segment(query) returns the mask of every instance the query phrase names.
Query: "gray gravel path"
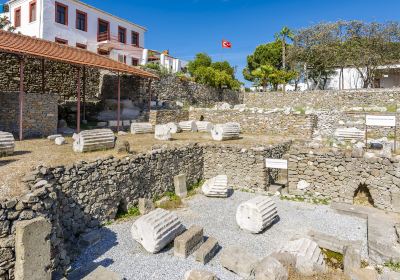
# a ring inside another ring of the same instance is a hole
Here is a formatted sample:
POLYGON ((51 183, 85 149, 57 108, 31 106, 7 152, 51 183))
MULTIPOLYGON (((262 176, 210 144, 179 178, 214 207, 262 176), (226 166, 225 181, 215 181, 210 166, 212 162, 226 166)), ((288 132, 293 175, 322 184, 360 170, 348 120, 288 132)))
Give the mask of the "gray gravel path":
MULTIPOLYGON (((277 204, 280 221, 261 234, 255 235, 240 230, 235 221, 235 214, 237 206, 242 202, 252 198, 256 194, 236 192, 228 199, 208 198, 198 195, 185 202, 188 207, 177 210, 178 215, 182 218, 183 223, 188 227, 194 224, 203 226, 205 235, 216 237, 222 247, 233 245, 241 246, 261 258, 277 249, 294 236, 305 235, 311 229, 323 232, 345 240, 362 240, 364 244, 363 249, 363 255, 366 256, 366 237, 367 233, 366 220, 335 213, 329 206, 319 206, 303 203, 284 201, 274 198, 277 204)), ((148 253, 130 237, 130 228, 133 221, 110 225, 100 230, 103 237, 102 241, 86 250, 75 263, 73 267, 87 267, 94 264, 100 264, 128 279, 143 280, 156 280, 160 279, 181 280, 187 270, 198 268, 215 272, 223 280, 233 280, 240 279, 234 274, 222 268, 218 263, 219 255, 204 267, 190 258, 185 260, 173 256, 173 251, 169 248, 158 254, 154 255, 148 253)))

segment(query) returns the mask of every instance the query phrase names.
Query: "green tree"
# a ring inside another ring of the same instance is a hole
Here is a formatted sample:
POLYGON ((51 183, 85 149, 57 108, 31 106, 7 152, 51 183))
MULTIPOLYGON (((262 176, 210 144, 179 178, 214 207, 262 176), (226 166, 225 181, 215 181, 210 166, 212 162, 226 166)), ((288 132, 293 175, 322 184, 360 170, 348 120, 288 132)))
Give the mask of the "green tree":
POLYGON ((297 72, 293 71, 287 71, 275 68, 274 66, 266 64, 268 65, 262 65, 258 68, 252 71, 252 76, 255 77, 254 81, 257 86, 262 86, 265 91, 269 84, 272 86, 274 90, 277 90, 279 84, 285 84, 296 77, 297 72))
POLYGON ((247 65, 243 71, 243 75, 246 80, 254 82, 257 78, 251 73, 262 65, 269 65, 274 67, 279 70, 282 66, 282 53, 281 42, 276 41, 261 45, 256 48, 253 54, 247 56, 247 65))
POLYGON ((0 29, 3 30, 11 32, 15 31, 15 29, 11 24, 11 23, 8 18, 7 16, 0 16, 0 29))
POLYGON ((281 31, 275 35, 276 40, 281 42, 282 48, 282 69, 285 70, 286 70, 286 57, 287 39, 293 40, 294 36, 294 34, 287 26, 283 27, 281 31))
POLYGON ((197 69, 201 67, 210 67, 212 63, 212 60, 210 56, 205 53, 197 53, 194 60, 189 62, 188 65, 188 72, 193 76, 197 69))
POLYGON ((226 72, 228 74, 232 77, 234 77, 235 73, 235 69, 227 61, 224 61, 220 62, 216 62, 212 63, 211 67, 217 70, 226 72))

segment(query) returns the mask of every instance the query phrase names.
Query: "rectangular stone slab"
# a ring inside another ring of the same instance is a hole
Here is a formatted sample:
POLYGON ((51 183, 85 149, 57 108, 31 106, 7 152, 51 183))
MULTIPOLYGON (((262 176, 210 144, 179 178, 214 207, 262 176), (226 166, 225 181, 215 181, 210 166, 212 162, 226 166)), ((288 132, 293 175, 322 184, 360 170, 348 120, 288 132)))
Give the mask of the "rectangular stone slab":
POLYGON ((213 237, 209 237, 206 242, 203 243, 194 253, 195 260, 203 264, 205 264, 209 262, 217 253, 219 249, 219 245, 217 240, 213 237))
POLYGON ((203 243, 203 228, 202 228, 198 226, 191 226, 190 228, 181 235, 175 238, 174 243, 174 255, 177 256, 186 258, 194 251, 203 243))

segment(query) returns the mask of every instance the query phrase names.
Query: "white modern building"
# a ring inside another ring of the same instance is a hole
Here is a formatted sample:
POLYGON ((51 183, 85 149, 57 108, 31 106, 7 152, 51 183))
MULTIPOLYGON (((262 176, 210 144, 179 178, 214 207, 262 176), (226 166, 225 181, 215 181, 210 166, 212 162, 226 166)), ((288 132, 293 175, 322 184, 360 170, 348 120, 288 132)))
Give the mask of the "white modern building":
POLYGON ((172 72, 176 72, 180 71, 182 66, 180 60, 169 55, 168 52, 159 52, 145 48, 145 38, 146 28, 113 15, 77 0, 10 0, 5 5, 4 15, 8 17, 12 25, 16 28, 16 32, 23 34, 88 50, 111 58, 133 66, 144 65, 150 62, 157 63, 166 68, 172 72))

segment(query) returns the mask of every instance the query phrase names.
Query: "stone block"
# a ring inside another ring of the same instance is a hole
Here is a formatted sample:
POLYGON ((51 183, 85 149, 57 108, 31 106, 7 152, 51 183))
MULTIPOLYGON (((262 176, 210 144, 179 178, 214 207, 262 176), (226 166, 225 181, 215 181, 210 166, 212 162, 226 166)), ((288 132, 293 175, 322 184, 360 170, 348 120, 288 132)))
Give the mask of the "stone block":
POLYGON ((136 220, 132 226, 131 231, 133 239, 140 243, 148 252, 153 253, 157 253, 174 240, 176 236, 180 235, 185 229, 185 228, 176 214, 173 212, 158 208, 136 220))
POLYGON ((351 272, 351 271, 360 269, 361 267, 361 258, 360 251, 354 247, 352 246, 346 246, 344 249, 344 257, 343 261, 344 269, 344 273, 349 276, 351 272))
POLYGON ((169 128, 171 133, 174 134, 182 132, 182 130, 179 125, 179 124, 172 122, 166 124, 169 128))
POLYGON ((197 126, 195 121, 182 121, 184 122, 179 122, 179 126, 183 132, 184 131, 197 132, 198 130, 197 126))
POLYGON ((184 280, 218 280, 217 276, 213 273, 208 271, 202 270, 190 270, 185 273, 184 280))
POLYGON ((237 123, 228 123, 224 124, 219 124, 215 125, 211 131, 211 135, 213 139, 213 140, 220 141, 238 139, 240 135, 240 125, 237 123))
POLYGON ((62 136, 61 134, 53 134, 55 135, 51 135, 47 137, 48 140, 53 141, 57 138, 59 137, 63 137, 62 136))
POLYGON ((252 233, 259 233, 269 226, 273 224, 278 218, 278 214, 275 202, 270 198, 266 196, 259 196, 243 203, 238 206, 236 214, 236 221, 240 228, 248 231, 252 233))
POLYGON ((129 120, 124 120, 122 121, 123 127, 129 127, 131 123, 131 121, 129 120))
POLYGON ((275 258, 283 264, 288 265, 295 267, 296 271, 305 276, 310 276, 315 274, 322 273, 326 272, 326 267, 323 255, 317 243, 309 239, 305 238, 295 240, 291 241, 286 244, 279 250, 270 255, 275 258))
POLYGON ((220 264, 225 268, 244 278, 254 277, 255 269, 258 263, 258 259, 254 256, 248 253, 245 249, 238 247, 227 247, 222 250, 220 258, 220 264))
POLYGON ((99 231, 95 230, 92 231, 84 234, 82 234, 79 238, 79 246, 85 247, 92 246, 98 243, 101 239, 101 235, 99 231))
POLYGON ((174 255, 177 256, 186 258, 200 246, 203 242, 203 228, 198 226, 191 226, 189 229, 179 236, 175 238, 174 243, 174 255))
POLYGON ((391 271, 385 270, 383 273, 381 280, 400 280, 400 272, 391 271))
POLYGON ((194 253, 195 260, 203 264, 207 264, 217 253, 219 251, 220 247, 217 240, 213 237, 209 237, 194 253))
POLYGON ((286 268, 277 260, 276 259, 269 256, 262 260, 258 263, 255 269, 255 280, 287 280, 288 278, 288 272, 286 268))
POLYGON ((186 176, 186 175, 187 174, 180 174, 176 176, 174 176, 174 180, 175 194, 180 197, 183 198, 187 196, 186 176))
POLYGON ((122 276, 121 278, 117 273, 114 272, 109 270, 102 266, 98 266, 97 268, 85 277, 84 276, 83 280, 122 280, 122 276))
POLYGON ((57 137, 54 141, 56 145, 62 145, 66 144, 66 141, 64 137, 57 137))
POLYGON ((139 198, 138 206, 140 214, 143 215, 145 215, 149 213, 155 209, 153 201, 151 199, 143 198, 139 198))
POLYGON ((51 233, 51 224, 43 218, 32 219, 32 220, 17 222, 16 227, 15 250, 15 256, 16 260, 15 265, 15 279, 18 280, 42 280, 51 279, 51 272, 50 267, 51 263, 50 242, 49 237, 51 233))
POLYGON ((330 235, 320 232, 312 230, 308 231, 308 235, 311 239, 317 243, 319 247, 343 254, 344 254, 344 249, 348 246, 352 246, 356 249, 360 249, 362 245, 362 241, 354 241, 342 240, 338 238, 335 236, 330 235))
POLYGON ((154 133, 155 139, 162 141, 168 141, 172 139, 171 133, 168 126, 164 125, 156 125, 155 128, 155 135, 154 133))
POLYGON ((13 154, 14 153, 15 145, 15 141, 13 136, 11 133, 5 132, 0 131, 0 157, 5 156, 9 156, 13 154))
POLYGON ((224 198, 228 197, 229 193, 228 183, 228 179, 226 175, 219 175, 217 176, 212 178, 208 180, 204 183, 202 187, 202 191, 205 196, 212 197, 224 197, 224 198))
POLYGON ((73 150, 76 152, 87 152, 101 150, 113 149, 115 145, 115 137, 113 131, 110 129, 94 129, 92 130, 87 130, 83 131, 78 134, 76 139, 73 144, 73 150))
POLYGON ((360 269, 351 271, 350 275, 350 279, 353 280, 377 280, 378 278, 378 274, 375 269, 364 268, 362 269, 360 269))
POLYGON ((148 134, 153 133, 153 127, 151 123, 132 123, 131 126, 131 133, 134 134, 148 134))
POLYGON ((203 121, 197 121, 196 124, 197 127, 199 132, 211 132, 212 128, 213 128, 213 124, 211 122, 203 121))

